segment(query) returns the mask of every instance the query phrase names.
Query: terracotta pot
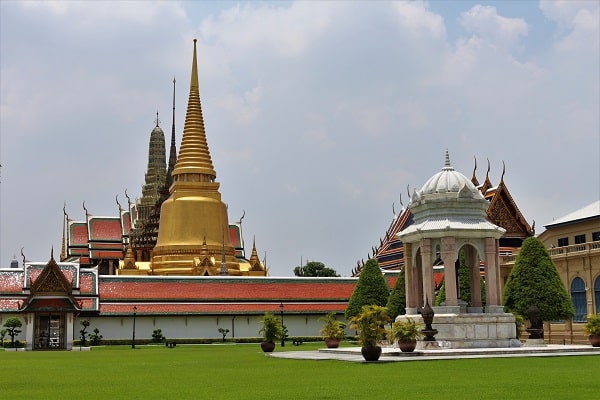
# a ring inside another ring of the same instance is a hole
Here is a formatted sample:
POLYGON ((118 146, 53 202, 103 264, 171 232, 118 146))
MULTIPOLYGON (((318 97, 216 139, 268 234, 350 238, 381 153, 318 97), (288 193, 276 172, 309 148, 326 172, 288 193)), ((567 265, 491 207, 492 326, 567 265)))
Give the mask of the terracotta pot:
POLYGON ((398 345, 401 351, 404 352, 412 352, 415 350, 417 343, 416 339, 412 341, 398 341, 398 345))
POLYGON ((590 335, 589 338, 589 340, 592 346, 595 347, 600 347, 600 335, 590 335))
POLYGON ((273 342, 269 342, 263 341, 265 342, 261 342, 261 348, 263 352, 273 352, 273 351, 275 347, 275 343, 273 342))
POLYGON ((339 345, 341 341, 340 339, 336 339, 326 338, 325 341, 327 348, 338 348, 339 345))
POLYGON ((374 346, 364 347, 364 345, 361 349, 361 354, 362 352, 363 358, 367 361, 377 361, 380 357, 382 352, 382 348, 379 346, 374 346))

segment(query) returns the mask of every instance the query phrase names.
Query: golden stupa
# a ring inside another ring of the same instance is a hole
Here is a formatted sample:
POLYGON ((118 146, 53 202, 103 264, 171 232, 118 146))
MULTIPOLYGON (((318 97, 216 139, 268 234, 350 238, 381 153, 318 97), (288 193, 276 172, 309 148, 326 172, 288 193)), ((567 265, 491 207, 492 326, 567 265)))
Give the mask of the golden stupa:
POLYGON ((207 143, 199 94, 196 45, 194 38, 194 46, 190 90, 182 141, 178 158, 172 173, 173 182, 168 199, 162 204, 157 242, 153 254, 150 273, 158 275, 241 275, 240 265, 229 237, 229 227, 226 203, 222 202, 216 175, 207 143))

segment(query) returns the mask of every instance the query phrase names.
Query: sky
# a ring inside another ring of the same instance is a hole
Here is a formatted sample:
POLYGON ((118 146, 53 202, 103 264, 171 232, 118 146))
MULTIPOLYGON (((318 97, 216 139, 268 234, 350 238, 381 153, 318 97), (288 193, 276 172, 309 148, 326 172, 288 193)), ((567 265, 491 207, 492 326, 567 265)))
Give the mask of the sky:
POLYGON ((60 252, 64 204, 71 219, 84 220, 83 202, 92 215, 117 216, 116 196, 125 205, 125 189, 132 198, 140 197, 148 160, 148 143, 157 113, 170 145, 173 81, 176 77, 176 135, 180 146, 189 90, 193 40, 197 37, 200 92, 207 138, 223 200, 228 206, 230 223, 245 215, 242 226, 248 256, 254 239, 273 276, 292 276, 295 265, 319 260, 345 277, 380 242, 402 202, 408 206, 407 191, 419 188, 443 167, 446 148, 454 169, 471 178, 476 158, 478 180, 484 181, 489 159, 491 183, 498 184, 505 164, 505 182, 524 217, 540 234, 548 223, 600 199, 600 18, 598 1, 421 1, 151 2, 3 1, 0 9, 0 267, 8 267, 13 256, 41 262, 60 252))

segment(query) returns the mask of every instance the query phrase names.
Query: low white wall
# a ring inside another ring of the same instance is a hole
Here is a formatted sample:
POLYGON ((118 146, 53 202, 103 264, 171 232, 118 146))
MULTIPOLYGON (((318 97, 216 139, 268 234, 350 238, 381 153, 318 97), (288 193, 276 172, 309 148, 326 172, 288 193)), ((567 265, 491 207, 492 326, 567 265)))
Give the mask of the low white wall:
MULTIPOLYGON (((181 339, 209 338, 216 339, 221 339, 222 335, 218 332, 218 328, 229 329, 226 338, 238 338, 259 337, 261 315, 245 315, 197 316, 141 316, 137 315, 135 321, 135 339, 151 339, 154 330, 161 329, 162 333, 166 338, 181 339)), ((94 328, 98 328, 104 339, 130 339, 133 335, 133 316, 113 317, 104 316, 85 318, 91 322, 87 332, 92 333, 94 328)), ((318 336, 324 321, 319 320, 323 315, 284 315, 284 324, 288 330, 288 336, 318 336)), ((74 337, 79 338, 78 334, 80 327, 79 320, 75 320, 74 328, 77 333, 74 337)), ((354 334, 351 330, 347 330, 347 334, 354 334)))

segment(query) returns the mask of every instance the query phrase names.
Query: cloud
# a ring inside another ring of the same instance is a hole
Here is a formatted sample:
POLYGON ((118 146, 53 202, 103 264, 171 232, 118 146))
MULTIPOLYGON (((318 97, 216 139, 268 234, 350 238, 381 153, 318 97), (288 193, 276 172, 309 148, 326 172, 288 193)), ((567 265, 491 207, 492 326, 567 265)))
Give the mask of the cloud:
POLYGON ((459 22, 467 32, 471 33, 482 39, 488 46, 497 46, 505 49, 509 49, 515 46, 519 41, 521 37, 528 35, 528 24, 522 18, 510 18, 504 17, 498 14, 495 6, 489 6, 476 5, 467 11, 460 14, 459 22))

